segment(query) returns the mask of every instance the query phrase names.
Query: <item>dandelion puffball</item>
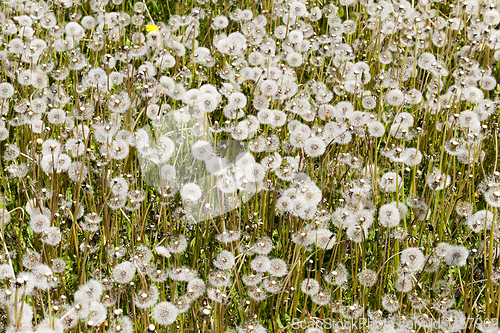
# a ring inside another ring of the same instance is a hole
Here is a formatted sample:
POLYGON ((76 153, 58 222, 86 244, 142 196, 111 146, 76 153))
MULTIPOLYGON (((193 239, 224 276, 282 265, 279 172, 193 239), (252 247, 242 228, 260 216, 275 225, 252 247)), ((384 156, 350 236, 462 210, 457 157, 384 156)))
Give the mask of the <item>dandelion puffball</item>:
POLYGON ((181 197, 184 201, 188 203, 195 202, 201 197, 202 193, 201 189, 200 188, 197 184, 191 183, 186 183, 182 188, 180 192, 181 197))
POLYGON ((153 309, 152 314, 153 318, 158 324, 163 325, 170 325, 175 322, 179 312, 176 306, 170 302, 159 302, 153 309))

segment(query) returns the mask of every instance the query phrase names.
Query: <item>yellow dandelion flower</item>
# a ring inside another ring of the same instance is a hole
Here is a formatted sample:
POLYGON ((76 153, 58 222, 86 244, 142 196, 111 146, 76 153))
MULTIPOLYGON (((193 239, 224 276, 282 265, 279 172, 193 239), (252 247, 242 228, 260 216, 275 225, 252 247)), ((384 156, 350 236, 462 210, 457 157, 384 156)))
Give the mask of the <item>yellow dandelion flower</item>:
POLYGON ((148 32, 153 31, 158 31, 159 29, 159 27, 155 25, 146 25, 146 27, 145 25, 146 29, 148 32))

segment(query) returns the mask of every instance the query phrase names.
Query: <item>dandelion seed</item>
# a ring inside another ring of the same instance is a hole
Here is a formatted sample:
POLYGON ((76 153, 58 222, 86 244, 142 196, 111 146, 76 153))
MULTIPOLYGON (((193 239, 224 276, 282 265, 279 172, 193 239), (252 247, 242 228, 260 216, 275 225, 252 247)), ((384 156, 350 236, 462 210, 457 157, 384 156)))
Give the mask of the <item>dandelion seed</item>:
POLYGON ((492 333, 498 330, 498 323, 488 319, 486 319, 480 323, 478 323, 477 327, 479 331, 480 331, 483 333, 492 333))
POLYGON ((467 248, 463 246, 449 246, 444 256, 444 260, 448 265, 453 266, 461 266, 465 265, 469 254, 469 252, 467 248))
POLYGON ((134 297, 134 302, 135 306, 141 309, 145 309, 149 308, 153 306, 157 303, 159 295, 158 290, 154 285, 150 285, 148 289, 149 290, 142 290, 135 294, 134 297))
POLYGON ((207 295, 209 299, 217 303, 222 303, 226 302, 227 298, 227 295, 223 293, 220 289, 210 288, 207 291, 207 295))
POLYGON ((263 333, 267 332, 266 328, 261 324, 257 322, 251 321, 253 322, 249 322, 245 323, 238 327, 238 333, 263 333))
POLYGON ((227 27, 228 25, 228 21, 227 17, 220 15, 214 18, 212 23, 211 25, 212 29, 217 30, 223 29, 227 27))
POLYGON ((56 227, 50 227, 48 228, 42 232, 42 241, 47 244, 50 245, 54 246, 58 245, 61 241, 62 236, 61 233, 60 229, 56 227))
POLYGON ((268 271, 272 276, 281 277, 287 275, 288 270, 287 269, 287 265, 285 261, 281 259, 274 259, 270 260, 270 266, 268 271))
POLYGON ((170 302, 159 302, 153 309, 152 314, 153 318, 158 324, 167 326, 173 324, 178 316, 179 312, 176 306, 170 302))
POLYGON ((447 311, 446 311, 441 319, 443 328, 451 332, 454 331, 460 331, 466 328, 466 317, 462 310, 449 310, 447 311))
POLYGON ((269 278, 271 279, 264 280, 262 284, 263 287, 267 292, 272 293, 278 293, 282 288, 282 283, 274 278, 269 278))
POLYGON ((390 192, 395 192, 400 188, 402 184, 402 180, 400 176, 393 172, 387 172, 389 173, 385 173, 380 179, 379 182, 379 186, 384 190, 390 192))
POLYGON ((403 275, 398 277, 398 278, 395 282, 395 289, 400 292, 406 293, 412 290, 413 288, 413 278, 411 274, 405 274, 403 275))
POLYGON ((343 264, 339 264, 335 269, 328 273, 324 275, 324 278, 327 283, 336 285, 338 286, 343 284, 347 282, 348 274, 347 270, 343 264))
POLYGON ((174 269, 170 271, 169 272, 169 277, 174 280, 179 281, 188 281, 188 282, 196 278, 197 274, 197 270, 192 270, 184 266, 183 267, 174 269))
POLYGON ((248 290, 248 294, 249 298, 253 299, 254 301, 259 302, 265 300, 268 296, 265 290, 261 288, 257 287, 253 287, 248 290))
POLYGON ((206 288, 205 286, 205 282, 200 279, 196 278, 190 280, 187 285, 187 292, 188 296, 192 299, 196 299, 200 297, 204 294, 206 288))
POLYGON ((226 270, 230 269, 234 266, 235 262, 235 258, 234 256, 231 252, 224 250, 219 253, 219 254, 216 260, 215 259, 213 265, 219 269, 224 270, 226 270))
POLYGON ((394 106, 399 106, 403 103, 404 99, 404 95, 401 91, 397 89, 393 89, 386 94, 386 101, 389 105, 394 106))
POLYGON ((45 231, 50 227, 50 219, 45 215, 41 214, 31 215, 30 226, 33 230, 34 231, 38 233, 45 231))
POLYGON ((10 98, 14 95, 15 91, 13 86, 12 85, 12 84, 6 82, 2 82, 1 84, 0 82, 0 98, 6 99, 10 98))
POLYGON ((400 307, 399 301, 397 297, 395 295, 387 294, 382 298, 382 305, 384 309, 391 313, 396 312, 400 307))
POLYGON ((305 140, 303 147, 306 154, 312 157, 315 157, 320 156, 324 153, 326 149, 326 145, 324 141, 320 138, 316 137, 315 137, 305 140))
POLYGON ((271 80, 264 80, 260 85, 260 89, 263 95, 264 94, 266 96, 271 97, 275 96, 278 91, 278 85, 275 81, 271 80))
POLYGON ((112 276, 115 281, 123 284, 128 283, 133 280, 134 277, 136 272, 136 268, 134 264, 128 261, 125 261, 115 266, 112 272, 112 276))
POLYGON ((496 187, 484 192, 484 198, 485 200, 488 204, 489 205, 493 207, 500 207, 500 186, 498 186, 496 187))
POLYGON ((12 270, 11 266, 7 264, 2 264, 4 265, 0 265, 0 279, 4 280, 2 279, 10 278, 14 275, 14 271, 12 270))
POLYGON ((5 225, 9 223, 11 219, 11 215, 10 214, 6 209, 2 208, 0 208, 0 228, 4 227, 5 225))
POLYGON ((197 184, 191 183, 189 183, 184 185, 181 189, 180 194, 183 200, 184 201, 188 203, 193 203, 197 201, 201 198, 202 192, 200 188, 197 184))
POLYGON ((252 269, 259 273, 263 273, 268 271, 270 268, 271 263, 268 257, 261 255, 259 256, 258 256, 250 262, 250 265, 252 269))
POLYGON ((65 270, 66 266, 66 262, 63 260, 59 258, 56 258, 51 260, 51 268, 54 273, 63 273, 65 270))
POLYGON ((410 247, 402 251, 401 256, 401 266, 407 268, 412 271, 416 271, 420 270, 424 267, 425 261, 425 257, 420 249, 414 247, 410 247))
POLYGON ((335 244, 336 244, 336 240, 335 237, 331 231, 326 229, 320 229, 316 231, 315 231, 313 236, 310 236, 315 239, 316 245, 317 247, 321 249, 328 250, 332 249, 335 244))
POLYGON ((172 239, 170 243, 168 248, 170 252, 174 254, 178 254, 184 252, 187 248, 188 244, 186 238, 183 236, 179 236, 173 239, 172 239))
POLYGON ((400 213, 395 204, 390 203, 392 204, 388 204, 382 205, 379 211, 379 221, 381 225, 387 228, 392 228, 397 226, 398 225, 401 218, 400 213))
POLYGON ((359 273, 357 277, 360 284, 367 287, 371 287, 374 286, 377 280, 377 273, 372 270, 368 269, 364 269, 359 273))
POLYGON ((319 292, 320 288, 319 282, 317 280, 309 278, 305 278, 301 283, 301 289, 303 293, 309 295, 309 296, 313 296, 319 292))
POLYGON ((434 168, 432 172, 427 176, 427 183, 429 187, 433 190, 441 190, 445 188, 446 187, 448 187, 451 181, 451 177, 448 176, 443 174, 436 168, 434 168))

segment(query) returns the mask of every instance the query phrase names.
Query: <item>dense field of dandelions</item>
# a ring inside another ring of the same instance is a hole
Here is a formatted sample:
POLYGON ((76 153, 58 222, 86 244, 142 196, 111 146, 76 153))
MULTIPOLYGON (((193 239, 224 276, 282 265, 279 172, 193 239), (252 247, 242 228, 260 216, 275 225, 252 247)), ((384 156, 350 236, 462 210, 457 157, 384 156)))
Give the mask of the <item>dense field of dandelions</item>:
POLYGON ((112 332, 367 332, 499 332, 500 300, 500 158, 499 107, 500 13, 497 0, 409 1, 340 0, 333 3, 309 0, 123 2, 119 0, 62 0, 46 1, 3 0, 0 12, 0 331, 9 333, 112 332))

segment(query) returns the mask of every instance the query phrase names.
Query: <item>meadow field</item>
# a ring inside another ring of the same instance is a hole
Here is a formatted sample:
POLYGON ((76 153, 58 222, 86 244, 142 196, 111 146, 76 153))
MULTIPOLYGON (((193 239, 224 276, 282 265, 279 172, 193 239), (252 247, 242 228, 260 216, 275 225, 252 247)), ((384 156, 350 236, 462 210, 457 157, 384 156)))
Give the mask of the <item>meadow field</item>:
POLYGON ((8 333, 53 333, 210 332, 214 333, 355 332, 405 333, 416 332, 500 332, 500 209, 500 84, 500 2, 496 0, 333 0, 164 0, 141 2, 126 0, 2 0, 0 18, 0 331, 8 333))

